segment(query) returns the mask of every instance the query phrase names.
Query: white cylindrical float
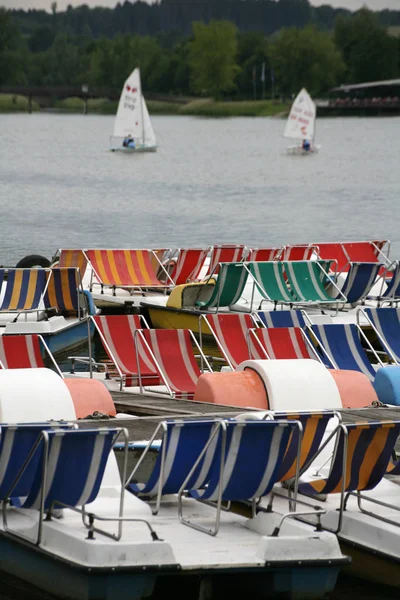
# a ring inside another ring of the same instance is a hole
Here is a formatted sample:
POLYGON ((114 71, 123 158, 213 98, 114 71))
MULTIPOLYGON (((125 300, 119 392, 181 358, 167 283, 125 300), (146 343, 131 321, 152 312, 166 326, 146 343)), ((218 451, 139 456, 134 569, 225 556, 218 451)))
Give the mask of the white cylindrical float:
POLYGON ((236 368, 239 372, 250 368, 261 377, 267 392, 270 410, 277 411, 336 409, 342 408, 340 393, 334 379, 324 365, 312 359, 284 359, 280 360, 249 360, 242 363, 236 368))
POLYGON ((45 368, 37 368, 33 369, 6 369, 0 370, 0 423, 41 422, 51 420, 76 420, 76 415, 71 395, 62 378, 53 371, 45 368))

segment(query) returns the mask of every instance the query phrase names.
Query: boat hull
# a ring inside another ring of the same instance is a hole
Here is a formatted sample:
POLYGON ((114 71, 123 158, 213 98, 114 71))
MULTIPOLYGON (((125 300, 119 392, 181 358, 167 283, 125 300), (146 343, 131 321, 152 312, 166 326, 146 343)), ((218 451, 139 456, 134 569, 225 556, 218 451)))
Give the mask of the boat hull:
MULTIPOLYGON (((143 304, 142 307, 147 309, 150 320, 153 328, 168 329, 189 329, 194 333, 199 333, 199 318, 202 313, 198 311, 192 310, 192 311, 164 306, 158 305, 143 304)), ((204 320, 202 322, 202 333, 206 335, 212 335, 210 330, 204 320)))
POLYGON ((319 145, 311 145, 310 149, 308 150, 303 149, 301 145, 297 146, 298 145, 294 145, 286 148, 286 153, 290 155, 294 155, 303 156, 310 155, 318 153, 321 146, 319 145))
POLYGON ((124 147, 120 146, 122 147, 110 147, 110 151, 115 152, 120 152, 128 154, 132 154, 150 152, 156 152, 157 150, 157 146, 137 146, 134 148, 124 147))
POLYGON ((289 561, 269 563, 264 566, 255 568, 217 568, 210 570, 196 569, 186 573, 178 564, 165 566, 157 565, 145 567, 101 568, 86 567, 54 556, 42 549, 1 532, 0 536, 1 572, 19 580, 36 590, 41 590, 61 598, 72 600, 119 600, 124 597, 133 600, 151 597, 156 589, 158 594, 171 590, 184 589, 187 593, 186 597, 197 597, 201 588, 220 596, 219 592, 230 588, 257 591, 257 596, 271 599, 275 597, 297 600, 321 600, 334 589, 340 569, 347 563, 348 559, 305 561, 289 561))
POLYGON ((90 320, 89 325, 86 320, 53 334, 43 335, 43 337, 52 354, 55 354, 68 351, 81 345, 88 342, 88 328, 90 331, 90 336, 93 337, 95 329, 93 321, 90 320))
POLYGON ((342 540, 339 535, 339 540, 341 549, 345 554, 350 556, 352 560, 351 564, 348 568, 351 574, 361 579, 395 588, 400 588, 400 560, 392 556, 381 554, 369 548, 364 547, 342 540))

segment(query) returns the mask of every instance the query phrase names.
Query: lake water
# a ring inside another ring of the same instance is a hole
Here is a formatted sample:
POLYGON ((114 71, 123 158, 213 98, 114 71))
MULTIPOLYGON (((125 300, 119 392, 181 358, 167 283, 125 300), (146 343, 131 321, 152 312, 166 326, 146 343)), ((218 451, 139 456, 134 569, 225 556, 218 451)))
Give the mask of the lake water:
POLYGON ((288 243, 379 238, 392 240, 392 257, 400 256, 400 232, 396 218, 399 193, 400 118, 327 118, 318 120, 316 141, 323 146, 317 156, 286 156, 283 136, 284 121, 280 119, 252 118, 210 119, 174 116, 154 116, 153 123, 159 144, 158 153, 124 155, 107 151, 113 124, 113 116, 43 114, 0 115, 0 197, 3 228, 0 244, 0 263, 12 266, 26 254, 37 253, 51 257, 58 247, 143 247, 199 245, 226 242, 263 246, 288 243))
MULTIPOLYGON (((323 146, 317 156, 287 157, 282 136, 284 122, 280 119, 205 119, 186 117, 153 117, 153 123, 159 144, 158 153, 127 156, 107 151, 113 124, 113 117, 51 114, 0 115, 0 201, 3 226, 0 241, 0 264, 12 266, 26 254, 39 253, 50 258, 59 247, 166 247, 232 242, 263 246, 291 243, 365 239, 391 239, 393 257, 400 257, 400 230, 397 219, 400 184, 400 118, 373 118, 319 119, 316 141, 323 146)), ((392 598, 391 592, 343 579, 333 598, 392 598)), ((0 599, 18 597, 2 588, 0 599)))

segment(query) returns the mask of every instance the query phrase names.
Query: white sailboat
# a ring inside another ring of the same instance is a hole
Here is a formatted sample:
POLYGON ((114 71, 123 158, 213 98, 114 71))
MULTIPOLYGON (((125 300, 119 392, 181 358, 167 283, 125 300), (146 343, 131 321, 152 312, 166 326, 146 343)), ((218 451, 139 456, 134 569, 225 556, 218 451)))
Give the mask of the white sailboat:
POLYGON ((157 146, 156 139, 151 122, 144 97, 142 93, 141 81, 139 68, 135 68, 128 78, 125 82, 122 90, 116 115, 113 134, 110 140, 110 150, 115 151, 121 151, 130 153, 139 152, 156 151, 157 146), (132 140, 127 144, 128 139, 132 140))
POLYGON ((292 105, 288 118, 284 132, 284 137, 301 142, 287 147, 287 153, 304 155, 318 152, 320 146, 314 143, 315 136, 316 106, 312 99, 304 87, 296 97, 292 105))

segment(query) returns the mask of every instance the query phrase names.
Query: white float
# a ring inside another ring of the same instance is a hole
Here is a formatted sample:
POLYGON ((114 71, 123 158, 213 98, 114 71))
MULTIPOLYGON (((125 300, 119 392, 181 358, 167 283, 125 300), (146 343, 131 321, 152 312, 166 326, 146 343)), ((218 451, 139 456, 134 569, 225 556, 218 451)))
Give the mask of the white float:
POLYGON ((334 379, 324 365, 312 359, 285 359, 280 360, 248 360, 238 365, 237 370, 251 369, 257 372, 263 381, 266 389, 269 402, 269 409, 276 411, 342 409, 342 404, 340 394, 334 379))
POLYGON ((43 368, 35 369, 8 369, 0 370, 0 423, 37 422, 52 420, 76 420, 76 415, 71 395, 63 380, 53 370, 43 368))

